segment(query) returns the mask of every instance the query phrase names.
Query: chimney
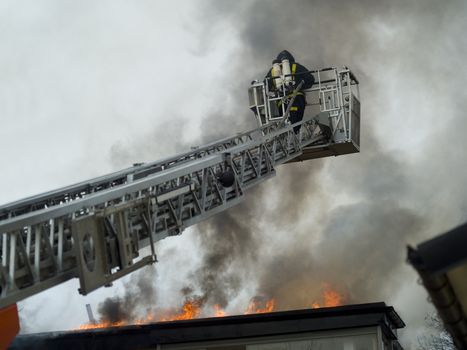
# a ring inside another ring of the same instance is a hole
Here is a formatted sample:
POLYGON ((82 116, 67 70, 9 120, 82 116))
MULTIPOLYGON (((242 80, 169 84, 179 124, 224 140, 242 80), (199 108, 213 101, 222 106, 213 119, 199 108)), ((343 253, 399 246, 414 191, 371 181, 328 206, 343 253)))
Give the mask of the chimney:
POLYGON ((97 323, 93 315, 92 309, 90 304, 86 304, 86 308, 88 315, 90 325, 91 324, 95 324, 97 323))

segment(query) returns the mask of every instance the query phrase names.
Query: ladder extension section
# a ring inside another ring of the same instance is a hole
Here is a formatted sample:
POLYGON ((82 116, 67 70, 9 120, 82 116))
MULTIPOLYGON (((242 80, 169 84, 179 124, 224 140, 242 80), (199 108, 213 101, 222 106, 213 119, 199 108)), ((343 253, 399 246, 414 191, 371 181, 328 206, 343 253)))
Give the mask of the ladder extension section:
POLYGON ((80 293, 86 294, 156 260, 153 243, 166 237, 180 234, 183 229, 241 202, 245 190, 275 175, 275 167, 300 155, 307 145, 325 142, 315 120, 311 118, 303 119, 301 137, 294 133, 291 125, 276 123, 211 144, 181 155, 158 162, 137 165, 125 170, 6 205, 0 207, 0 308, 9 305, 74 277, 80 277, 80 293))
MULTIPOLYGON (((242 200, 246 190, 274 176, 277 165, 294 161, 355 152, 359 151, 359 117, 358 82, 348 69, 328 68, 313 72, 317 86, 307 91, 309 104, 306 109, 312 114, 306 114, 302 121, 292 125, 284 117, 269 121, 260 128, 193 149, 189 152, 156 162, 141 164, 107 175, 0 206, 0 309, 73 278, 80 279, 80 293, 86 294, 102 286, 109 286, 114 280, 156 261, 154 243, 169 236, 180 235, 184 229, 237 204, 242 200), (293 133, 293 127, 300 125, 300 135, 293 133)), ((264 83, 253 85, 255 96, 253 104, 257 116, 264 112, 257 108, 265 108, 265 102, 271 103, 264 91, 264 83)))

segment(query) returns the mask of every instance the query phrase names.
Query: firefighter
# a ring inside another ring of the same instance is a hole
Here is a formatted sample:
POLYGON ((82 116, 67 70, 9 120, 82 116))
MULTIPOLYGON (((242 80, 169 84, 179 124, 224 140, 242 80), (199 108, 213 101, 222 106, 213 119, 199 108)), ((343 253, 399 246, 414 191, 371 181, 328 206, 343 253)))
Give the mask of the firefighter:
MULTIPOLYGON (((297 63, 291 53, 284 49, 272 62, 273 66, 266 76, 269 86, 269 91, 281 91, 285 84, 286 96, 284 109, 287 110, 287 101, 292 99, 294 90, 303 80, 303 83, 299 91, 295 93, 295 98, 290 109, 290 122, 293 124, 302 120, 306 104, 306 98, 303 90, 311 88, 314 83, 314 78, 311 73, 307 73, 309 70, 299 63, 297 63)), ((294 133, 299 134, 300 126, 294 127, 294 133)), ((280 112, 282 109, 282 102, 280 101, 278 105, 280 112)))

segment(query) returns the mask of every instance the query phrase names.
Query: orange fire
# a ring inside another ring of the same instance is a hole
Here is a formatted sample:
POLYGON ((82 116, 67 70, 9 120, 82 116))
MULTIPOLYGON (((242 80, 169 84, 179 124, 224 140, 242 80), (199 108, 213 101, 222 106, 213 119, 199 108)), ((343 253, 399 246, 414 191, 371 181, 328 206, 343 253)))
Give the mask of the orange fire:
POLYGON ((187 299, 182 307, 182 311, 169 316, 161 318, 160 321, 166 321, 187 320, 197 318, 200 314, 201 312, 202 304, 199 300, 193 299, 187 299))
POLYGON ((117 327, 125 326, 127 324, 123 321, 113 322, 106 321, 104 322, 93 324, 94 323, 80 325, 78 328, 78 329, 82 330, 102 328, 117 327))
POLYGON ((145 317, 146 318, 133 320, 130 324, 130 322, 122 321, 113 322, 107 321, 103 321, 99 323, 94 323, 84 324, 79 326, 78 329, 82 330, 91 329, 96 329, 114 327, 119 327, 129 325, 135 325, 147 324, 155 321, 153 315, 149 314, 145 317))
POLYGON ((266 313, 271 312, 274 310, 275 306, 275 301, 274 299, 270 299, 265 302, 256 298, 253 298, 250 302, 247 308, 244 313, 245 314, 266 313))
POLYGON ((327 307, 331 307, 338 306, 342 305, 343 299, 343 297, 335 291, 333 290, 327 290, 325 291, 324 292, 324 305, 327 307))
POLYGON ((314 302, 311 304, 311 308, 314 309, 319 308, 321 307, 319 303, 318 302, 314 302))
POLYGON ((146 324, 151 323, 155 321, 154 316, 154 315, 148 313, 144 319, 139 319, 134 322, 134 324, 138 324, 138 325, 142 324, 146 324))
MULTIPOLYGON (((80 326, 79 329, 84 330, 89 329, 115 327, 125 326, 131 324, 145 324, 158 321, 168 321, 187 320, 197 318, 204 315, 206 311, 203 312, 204 301, 196 298, 187 298, 180 310, 171 312, 157 318, 152 314, 148 314, 145 319, 133 320, 129 323, 124 321, 114 322, 103 322, 95 324, 85 324, 80 326)), ((311 302, 311 308, 330 307, 341 306, 345 301, 345 297, 334 289, 327 283, 321 284, 322 294, 320 300, 311 302)), ((258 296, 251 299, 244 313, 245 314, 267 313, 275 311, 276 303, 274 298, 269 299, 262 296, 258 296)), ((228 316, 226 312, 219 304, 214 304, 213 309, 212 316, 217 317, 223 317, 228 316)))
POLYGON ((227 316, 226 312, 222 308, 220 305, 216 304, 214 306, 214 316, 217 317, 223 317, 227 316))
POLYGON ((344 300, 344 299, 343 295, 339 294, 336 290, 332 289, 330 285, 326 283, 323 283, 322 286, 323 293, 322 297, 323 299, 322 303, 315 301, 311 304, 311 308, 329 307, 333 307, 342 305, 344 300))

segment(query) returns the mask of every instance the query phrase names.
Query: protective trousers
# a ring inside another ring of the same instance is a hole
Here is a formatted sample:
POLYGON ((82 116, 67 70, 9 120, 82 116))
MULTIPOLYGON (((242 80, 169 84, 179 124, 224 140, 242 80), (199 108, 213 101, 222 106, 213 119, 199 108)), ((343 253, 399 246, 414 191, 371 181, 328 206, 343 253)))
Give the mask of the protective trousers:
MULTIPOLYGON (((290 109, 290 118, 289 118, 292 124, 293 124, 302 120, 303 119, 306 102, 305 96, 302 94, 298 94, 295 98, 293 102, 292 106, 290 109)), ((297 126, 296 125, 293 129, 296 135, 297 133, 298 135, 301 125, 297 126)))

